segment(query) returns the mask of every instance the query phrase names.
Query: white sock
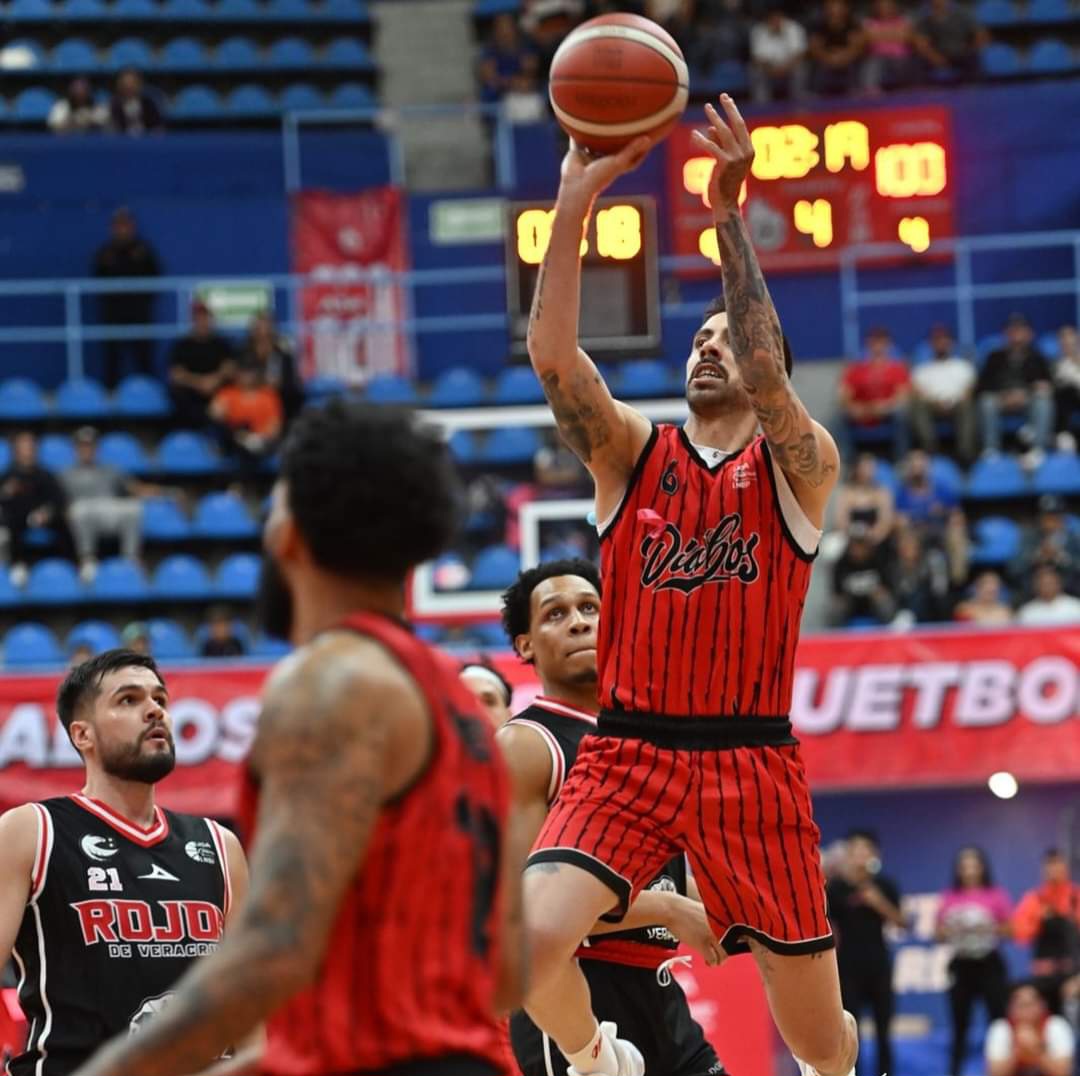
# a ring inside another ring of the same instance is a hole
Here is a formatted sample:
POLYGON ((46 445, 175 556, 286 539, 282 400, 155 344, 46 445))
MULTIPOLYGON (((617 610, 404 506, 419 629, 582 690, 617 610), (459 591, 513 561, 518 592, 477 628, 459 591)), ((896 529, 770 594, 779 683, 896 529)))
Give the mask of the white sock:
POLYGON ((618 1069, 618 1059, 611 1043, 602 1033, 597 1023, 595 1033, 585 1047, 575 1052, 567 1052, 565 1056, 575 1070, 583 1076, 594 1073, 604 1073, 610 1076, 616 1076, 618 1069))

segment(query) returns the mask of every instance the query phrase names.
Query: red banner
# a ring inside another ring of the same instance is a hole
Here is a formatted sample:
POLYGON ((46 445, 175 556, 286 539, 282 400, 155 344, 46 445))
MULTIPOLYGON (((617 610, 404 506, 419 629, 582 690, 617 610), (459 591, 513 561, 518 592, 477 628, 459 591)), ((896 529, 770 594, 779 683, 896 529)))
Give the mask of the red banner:
MULTIPOLYGON (((1021 780, 1070 780, 1080 775, 1080 627, 1060 630, 942 631, 905 634, 852 634, 804 638, 800 646, 791 713, 813 787, 820 789, 880 788, 979 783, 997 770, 1007 770, 1021 780)), ((161 803, 181 811, 228 816, 233 806, 238 768, 250 747, 259 711, 258 697, 265 668, 210 666, 168 671, 178 762, 176 772, 161 784, 161 803)), ((81 784, 81 763, 53 715, 56 677, 12 676, 0 679, 0 808, 71 791, 81 784)), ((495 660, 516 687, 515 706, 525 705, 537 690, 531 669, 507 654, 495 660)))
POLYGON ((300 315, 309 328, 304 354, 304 375, 334 377, 354 385, 378 374, 408 374, 413 370, 408 336, 398 327, 405 318, 407 306, 402 286, 389 274, 406 270, 409 264, 406 240, 404 200, 398 188, 384 187, 347 195, 308 190, 295 196, 292 205, 292 255, 294 272, 326 277, 326 282, 305 286, 300 295, 300 315), (361 277, 357 270, 385 271, 386 277, 361 277))

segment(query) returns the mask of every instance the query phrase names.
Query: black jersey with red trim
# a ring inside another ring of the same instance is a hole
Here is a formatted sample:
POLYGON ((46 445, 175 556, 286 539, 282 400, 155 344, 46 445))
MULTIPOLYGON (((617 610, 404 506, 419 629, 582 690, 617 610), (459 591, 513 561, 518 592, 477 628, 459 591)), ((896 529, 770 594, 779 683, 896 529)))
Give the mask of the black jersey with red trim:
MULTIPOLYGON (((555 699, 539 695, 530 706, 509 720, 508 724, 529 727, 541 735, 551 756, 552 772, 548 790, 548 804, 554 802, 576 757, 581 740, 596 729, 596 716, 555 699)), ((677 940, 662 925, 588 937, 577 952, 577 957, 645 967, 658 967, 678 946, 677 940)), ((672 859, 646 888, 687 895, 687 878, 685 856, 672 859)))
POLYGON ((761 435, 733 454, 692 445, 681 427, 655 426, 634 470, 619 508, 601 528, 601 557, 604 603, 598 638, 599 700, 605 710, 696 717, 784 717, 789 712, 800 621, 820 533, 806 517, 761 435))
POLYGON ((217 948, 231 899, 223 832, 212 820, 155 809, 155 822, 148 830, 136 825, 99 802, 77 794, 32 804, 37 818, 37 846, 28 901, 13 952, 19 976, 18 998, 29 1026, 26 1050, 9 1063, 10 1076, 65 1076, 81 1065, 97 1048, 116 1034, 133 1033, 167 1003, 173 986, 193 960, 217 948))

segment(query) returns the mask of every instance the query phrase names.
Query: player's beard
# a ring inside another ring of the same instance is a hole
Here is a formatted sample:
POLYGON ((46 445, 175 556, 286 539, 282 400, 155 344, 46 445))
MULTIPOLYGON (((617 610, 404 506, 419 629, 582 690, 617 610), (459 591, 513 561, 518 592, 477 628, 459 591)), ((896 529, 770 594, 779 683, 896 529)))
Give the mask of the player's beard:
POLYGON ((148 754, 144 753, 143 748, 147 733, 143 733, 133 744, 127 744, 101 752, 101 766, 105 773, 122 780, 150 784, 154 784, 170 774, 176 766, 174 739, 169 735, 167 751, 154 751, 148 754))
POLYGON ((686 394, 688 406, 691 412, 701 419, 708 419, 736 415, 749 411, 751 407, 749 397, 741 386, 725 383, 711 387, 700 395, 692 394, 689 385, 686 394))
POLYGON ((255 613, 264 630, 270 637, 285 640, 291 640, 293 620, 293 601, 291 591, 277 563, 268 553, 264 553, 255 604, 255 613))

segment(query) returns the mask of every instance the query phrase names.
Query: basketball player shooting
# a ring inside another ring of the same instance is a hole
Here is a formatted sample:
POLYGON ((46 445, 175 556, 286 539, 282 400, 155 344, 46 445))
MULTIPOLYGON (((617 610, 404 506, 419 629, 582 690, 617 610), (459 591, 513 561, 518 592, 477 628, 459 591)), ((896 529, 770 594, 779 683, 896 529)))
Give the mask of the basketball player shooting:
POLYGON ((573 955, 599 916, 622 917, 639 890, 677 853, 687 853, 714 931, 728 952, 751 950, 758 964, 774 1020, 805 1073, 838 1076, 852 1071, 858 1046, 854 1019, 843 1011, 808 787, 788 716, 800 619, 829 495, 837 479, 838 453, 832 438, 808 413, 789 382, 790 355, 737 203, 754 155, 747 127, 726 94, 720 111, 706 106, 707 128, 694 135, 699 150, 716 161, 708 188, 722 263, 724 301, 711 306, 693 338, 685 374, 689 417, 684 427, 656 426, 612 396, 589 357, 577 345, 580 235, 595 199, 614 179, 638 166, 651 145, 642 137, 614 156, 590 159, 572 146, 564 160, 550 243, 539 276, 529 325, 528 350, 563 436, 594 476, 605 601, 598 642, 600 713, 595 734, 582 739, 575 764, 535 843, 525 879, 525 908, 532 967, 525 1009, 568 1058, 572 1073, 641 1074, 643 1059, 631 1042, 601 1030, 591 1010, 589 987, 573 955))

